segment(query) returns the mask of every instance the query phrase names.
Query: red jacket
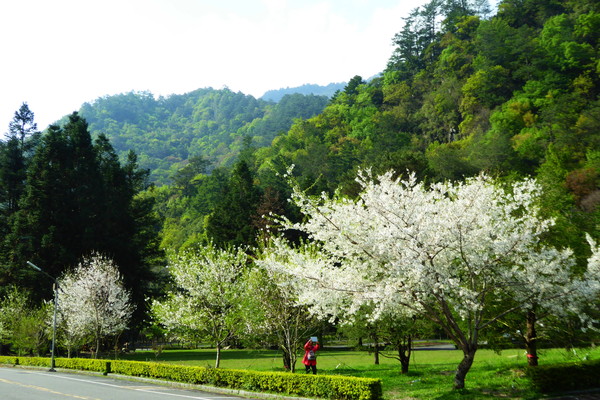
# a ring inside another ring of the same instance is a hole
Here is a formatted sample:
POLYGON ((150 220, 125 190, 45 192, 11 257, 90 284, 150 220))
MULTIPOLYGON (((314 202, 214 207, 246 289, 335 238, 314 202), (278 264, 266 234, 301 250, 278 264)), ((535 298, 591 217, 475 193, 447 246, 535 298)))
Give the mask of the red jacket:
POLYGON ((303 364, 308 366, 312 365, 316 365, 316 359, 312 360, 308 360, 309 351, 311 351, 315 352, 320 348, 318 343, 314 346, 310 340, 304 345, 305 353, 305 354, 302 361, 303 364))

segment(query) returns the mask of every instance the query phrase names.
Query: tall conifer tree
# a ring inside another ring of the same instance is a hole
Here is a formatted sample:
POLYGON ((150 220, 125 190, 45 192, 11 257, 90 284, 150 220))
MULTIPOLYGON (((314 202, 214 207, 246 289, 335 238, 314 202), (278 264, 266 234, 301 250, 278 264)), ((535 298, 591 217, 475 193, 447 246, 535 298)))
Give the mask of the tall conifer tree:
POLYGON ((242 160, 235 165, 230 178, 222 200, 208 217, 206 229, 207 234, 216 246, 223 247, 229 245, 241 246, 246 245, 252 245, 255 240, 256 232, 252 225, 253 216, 254 218, 260 197, 258 189, 254 184, 253 179, 253 175, 247 163, 242 160))
POLYGON ((105 254, 115 260, 121 268, 125 283, 131 288, 134 302, 142 303, 150 281, 154 278, 148 270, 147 261, 160 258, 154 226, 155 221, 151 218, 152 204, 135 198, 137 194, 146 187, 147 172, 139 170, 134 156, 130 156, 126 165, 122 167, 114 150, 106 138, 102 135, 93 143, 86 121, 74 112, 63 127, 50 126, 37 148, 28 171, 26 190, 7 241, 10 252, 6 262, 8 268, 0 276, 9 282, 31 287, 39 294, 49 293, 51 287, 23 268, 27 260, 31 260, 52 276, 59 277, 62 273, 93 252, 105 254))

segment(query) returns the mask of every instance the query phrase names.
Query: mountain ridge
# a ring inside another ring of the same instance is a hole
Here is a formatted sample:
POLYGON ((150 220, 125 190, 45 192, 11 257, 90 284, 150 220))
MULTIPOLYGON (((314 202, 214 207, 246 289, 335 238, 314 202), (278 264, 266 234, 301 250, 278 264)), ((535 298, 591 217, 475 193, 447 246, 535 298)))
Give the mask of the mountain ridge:
POLYGON ((336 83, 329 83, 328 85, 308 84, 304 84, 300 86, 275 89, 266 91, 259 99, 269 101, 279 102, 286 94, 298 94, 309 95, 326 96, 330 98, 338 91, 343 90, 347 83, 345 82, 340 82, 336 83))

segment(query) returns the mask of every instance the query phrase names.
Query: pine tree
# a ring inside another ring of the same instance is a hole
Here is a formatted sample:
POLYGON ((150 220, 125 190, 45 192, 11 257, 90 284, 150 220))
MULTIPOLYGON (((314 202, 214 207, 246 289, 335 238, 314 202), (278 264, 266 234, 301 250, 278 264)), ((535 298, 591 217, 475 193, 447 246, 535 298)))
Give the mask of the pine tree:
POLYGON ((207 219, 206 230, 207 235, 217 246, 222 247, 229 245, 239 246, 244 245, 251 245, 255 242, 256 232, 252 222, 255 215, 260 197, 259 189, 254 185, 252 173, 246 161, 238 161, 234 168, 225 191, 223 200, 219 203, 207 219))
POLYGON ((125 166, 121 166, 114 150, 106 138, 102 135, 93 143, 85 120, 75 113, 63 127, 50 126, 37 149, 28 172, 26 189, 10 233, 7 238, 7 246, 10 250, 5 263, 8 267, 7 271, 0 271, 0 277, 14 283, 32 287, 38 295, 48 294, 50 286, 38 280, 22 267, 30 259, 51 275, 57 277, 94 251, 109 255, 121 268, 125 283, 132 288, 132 299, 139 304, 143 302, 144 292, 155 276, 148 272, 147 261, 154 262, 160 255, 154 227, 157 223, 151 216, 152 202, 136 199, 137 193, 146 188, 147 171, 140 171, 136 163, 135 156, 131 156, 125 166))
POLYGON ((23 151, 18 139, 12 137, 6 142, 0 142, 0 198, 2 221, 7 225, 8 219, 17 209, 18 202, 23 192, 24 188, 26 173, 26 163, 23 151))
POLYGON ((10 139, 14 138, 18 140, 23 151, 28 151, 32 149, 35 144, 35 141, 28 141, 30 139, 39 137, 40 133, 37 128, 37 123, 34 122, 35 115, 29 108, 28 103, 23 103, 17 112, 16 111, 12 121, 9 124, 9 129, 8 136, 10 139))
MULTIPOLYGON (((34 114, 29 108, 27 103, 23 103, 19 110, 15 112, 14 118, 10 123, 6 141, 0 142, 0 234, 4 239, 9 233, 9 227, 14 215, 18 210, 18 204, 25 190, 27 161, 34 146, 39 138, 40 134, 37 130, 37 125, 34 121, 34 114)), ((7 253, 3 249, 2 254, 7 253)))

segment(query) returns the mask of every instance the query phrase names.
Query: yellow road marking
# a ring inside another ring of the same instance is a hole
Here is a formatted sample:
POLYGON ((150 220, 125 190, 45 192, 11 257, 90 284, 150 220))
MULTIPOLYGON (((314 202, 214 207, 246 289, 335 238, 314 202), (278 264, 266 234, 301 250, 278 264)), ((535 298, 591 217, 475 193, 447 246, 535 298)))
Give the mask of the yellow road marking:
POLYGON ((81 396, 75 395, 59 392, 46 388, 33 385, 24 384, 19 382, 13 381, 8 380, 0 378, 0 382, 15 385, 40 391, 69 397, 84 400, 99 400, 101 399, 90 398, 92 397, 81 396))

